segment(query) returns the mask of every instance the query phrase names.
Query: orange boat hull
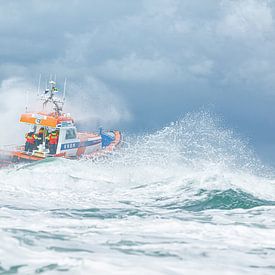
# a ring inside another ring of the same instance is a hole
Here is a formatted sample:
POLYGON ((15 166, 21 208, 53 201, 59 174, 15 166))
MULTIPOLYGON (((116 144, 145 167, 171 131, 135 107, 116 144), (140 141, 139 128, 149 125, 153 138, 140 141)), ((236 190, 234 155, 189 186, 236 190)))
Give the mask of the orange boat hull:
POLYGON ((23 151, 23 147, 22 147, 17 150, 10 151, 6 150, 0 150, 0 167, 4 167, 9 165, 13 163, 26 162, 34 162, 43 160, 50 157, 61 157, 71 159, 77 159, 83 157, 87 158, 100 157, 105 156, 113 152, 120 144, 122 140, 122 136, 120 132, 118 131, 113 131, 115 139, 107 146, 97 151, 90 154, 85 154, 85 151, 78 152, 77 156, 73 157, 67 157, 65 153, 58 154, 44 157, 45 156, 39 156, 27 153, 23 151))

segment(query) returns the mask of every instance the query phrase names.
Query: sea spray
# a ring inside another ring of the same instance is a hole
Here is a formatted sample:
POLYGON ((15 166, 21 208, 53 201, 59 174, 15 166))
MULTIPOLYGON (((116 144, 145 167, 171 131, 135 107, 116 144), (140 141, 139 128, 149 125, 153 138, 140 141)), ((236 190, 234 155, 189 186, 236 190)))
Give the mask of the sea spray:
POLYGON ((264 166, 245 142, 230 130, 224 128, 221 121, 206 111, 187 115, 182 119, 154 133, 131 137, 125 137, 125 144, 113 154, 104 159, 75 161, 62 159, 32 165, 14 167, 9 169, 0 170, 0 186, 1 198, 0 209, 1 271, 7 274, 12 273, 27 274, 51 272, 56 275, 63 271, 72 274, 100 274, 104 273, 121 274, 176 274, 189 273, 198 274, 203 270, 205 274, 220 274, 226 270, 230 274, 273 274, 275 253, 275 224, 273 219, 275 212, 275 182, 272 170, 264 166))

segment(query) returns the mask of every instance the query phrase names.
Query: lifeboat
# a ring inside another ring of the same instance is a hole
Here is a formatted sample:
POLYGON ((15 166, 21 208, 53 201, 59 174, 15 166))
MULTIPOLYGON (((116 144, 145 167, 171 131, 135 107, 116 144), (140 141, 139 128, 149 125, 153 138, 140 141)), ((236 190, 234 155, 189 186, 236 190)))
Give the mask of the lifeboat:
POLYGON ((111 153, 120 145, 122 138, 120 131, 116 130, 112 130, 104 131, 101 127, 97 133, 89 132, 78 132, 75 122, 71 115, 62 111, 65 100, 65 88, 63 92, 63 98, 58 97, 56 94, 58 92, 55 81, 49 81, 50 88, 45 90, 41 98, 43 101, 43 109, 48 104, 53 104, 53 111, 49 113, 45 112, 26 112, 21 115, 20 122, 30 125, 30 131, 26 135, 26 143, 12 148, 8 147, 0 149, 0 168, 14 163, 23 162, 34 162, 44 160, 48 158, 63 158, 74 159, 100 157, 105 156, 111 153))

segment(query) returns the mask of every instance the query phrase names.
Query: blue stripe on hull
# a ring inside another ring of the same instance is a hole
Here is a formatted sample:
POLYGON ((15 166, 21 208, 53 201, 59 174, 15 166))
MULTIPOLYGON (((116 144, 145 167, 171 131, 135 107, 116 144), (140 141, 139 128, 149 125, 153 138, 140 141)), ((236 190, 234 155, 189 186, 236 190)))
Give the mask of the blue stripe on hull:
POLYGON ((61 146, 61 151, 66 150, 75 149, 85 147, 93 146, 101 143, 101 140, 93 140, 91 141, 75 142, 63 144, 61 146))

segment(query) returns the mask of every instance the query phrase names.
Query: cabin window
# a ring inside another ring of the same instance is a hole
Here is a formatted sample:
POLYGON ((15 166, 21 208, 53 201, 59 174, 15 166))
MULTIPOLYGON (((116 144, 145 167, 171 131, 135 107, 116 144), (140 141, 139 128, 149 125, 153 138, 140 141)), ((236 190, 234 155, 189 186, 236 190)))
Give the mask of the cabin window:
POLYGON ((75 129, 68 129, 66 132, 66 140, 71 139, 76 139, 76 134, 75 129))

